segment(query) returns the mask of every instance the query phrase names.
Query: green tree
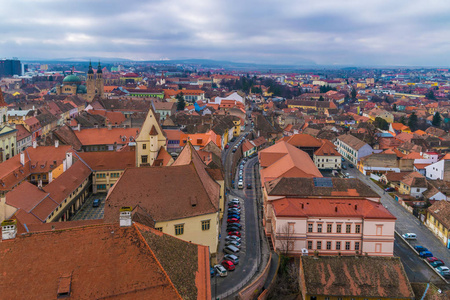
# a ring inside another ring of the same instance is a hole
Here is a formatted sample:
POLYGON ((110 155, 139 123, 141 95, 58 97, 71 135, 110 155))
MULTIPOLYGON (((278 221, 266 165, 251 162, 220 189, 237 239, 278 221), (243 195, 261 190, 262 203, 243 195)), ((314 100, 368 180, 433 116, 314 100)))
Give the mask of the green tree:
POLYGON ((434 94, 433 90, 429 90, 426 94, 426 97, 429 99, 434 100, 436 99, 434 94))
POLYGON ((380 117, 376 117, 374 123, 375 126, 383 130, 388 130, 389 128, 389 126, 388 122, 384 119, 380 117))
POLYGON ((415 131, 417 130, 418 118, 416 114, 415 115, 415 111, 414 113, 413 111, 408 120, 408 126, 410 127, 411 131, 415 131))
POLYGON ((320 96, 318 100, 320 101, 324 101, 324 100, 323 96, 320 96))
POLYGON ((406 125, 406 121, 404 116, 403 115, 400 119, 400 123, 403 123, 401 124, 406 125))
POLYGON ((439 113, 440 112, 436 112, 433 117, 432 124, 432 125, 436 127, 440 127, 442 120, 442 118, 439 113))
POLYGON ((395 111, 396 113, 397 109, 397 106, 394 102, 393 107, 393 111, 395 111))
POLYGON ((177 110, 179 111, 183 111, 185 108, 186 104, 184 98, 184 96, 182 92, 181 92, 176 96, 177 102, 177 110))

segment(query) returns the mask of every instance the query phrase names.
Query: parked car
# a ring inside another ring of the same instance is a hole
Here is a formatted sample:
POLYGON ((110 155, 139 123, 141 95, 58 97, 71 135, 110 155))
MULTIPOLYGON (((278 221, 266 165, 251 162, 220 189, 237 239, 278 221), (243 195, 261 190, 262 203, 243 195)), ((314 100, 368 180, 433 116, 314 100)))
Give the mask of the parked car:
POLYGON ((215 269, 216 268, 210 267, 210 273, 211 277, 214 277, 216 273, 215 269))
POLYGON ((236 236, 228 236, 224 239, 227 241, 234 241, 232 240, 239 242, 241 242, 241 238, 236 236))
POLYGON ((239 253, 240 249, 232 245, 229 245, 224 247, 223 252, 227 254, 232 254, 237 255, 235 254, 239 253))
POLYGON ((442 266, 444 266, 444 263, 440 261, 433 261, 435 262, 431 262, 430 265, 435 268, 442 266))
POLYGON ((405 239, 409 239, 414 240, 416 239, 416 234, 414 233, 406 233, 401 236, 405 239))
POLYGON ((217 274, 218 274, 222 277, 228 276, 227 275, 227 270, 221 265, 215 265, 214 268, 216 270, 217 274))
POLYGON ((348 166, 351 168, 354 168, 354 165, 350 163, 348 166))
POLYGON ((227 241, 226 244, 226 246, 231 245, 232 245, 240 249, 241 247, 241 243, 240 243, 236 241, 227 241))
POLYGON ((241 201, 237 198, 234 198, 228 202, 233 203, 239 204, 240 202, 241 201))
POLYGON ((247 185, 247 189, 252 189, 252 185, 250 183, 248 184, 247 185))
POLYGON ((238 187, 239 189, 243 189, 244 185, 242 180, 241 178, 238 182, 238 187))
POLYGON ((442 276, 446 277, 450 277, 450 269, 448 267, 444 266, 439 266, 441 267, 437 267, 436 269, 442 276))
POLYGON ((439 261, 443 263, 445 263, 443 261, 435 257, 429 257, 425 259, 430 263, 435 261, 439 261))
POLYGON ((227 221, 227 223, 240 223, 240 220, 236 218, 228 218, 227 221))
POLYGON ((229 237, 230 236, 234 236, 241 237, 241 233, 238 231, 232 231, 228 232, 229 237))
POLYGON ((240 215, 236 214, 228 214, 228 219, 233 219, 234 218, 238 220, 240 220, 240 218, 241 220, 240 215))
POLYGON ((234 265, 238 265, 239 263, 239 257, 235 255, 231 254, 226 254, 225 256, 224 254, 224 259, 233 262, 234 265))
POLYGON ((242 227, 241 224, 237 223, 231 223, 227 225, 227 231, 241 231, 242 227))
POLYGON ((235 146, 232 150, 232 153, 234 153, 238 150, 237 149, 235 146))
POLYGON ((433 255, 432 252, 428 251, 423 251, 419 253, 419 256, 423 258, 430 257, 434 256, 433 255))
POLYGON ((342 163, 342 168, 343 170, 347 170, 347 166, 343 164, 342 163))
POLYGON ((233 204, 231 205, 229 205, 229 209, 241 209, 239 205, 233 204))
POLYGON ((228 210, 228 212, 235 212, 240 213, 241 209, 239 208, 235 208, 229 207, 228 210))
POLYGON ((95 199, 93 202, 92 206, 95 207, 99 207, 99 206, 101 202, 101 200, 99 199, 95 199))
POLYGON ((428 251, 428 249, 422 246, 418 245, 413 247, 415 248, 414 249, 418 252, 419 252, 419 253, 424 251, 428 251))
POLYGON ((224 268, 229 271, 233 271, 235 270, 235 266, 232 261, 227 260, 223 260, 225 261, 221 261, 223 262, 221 263, 224 268))

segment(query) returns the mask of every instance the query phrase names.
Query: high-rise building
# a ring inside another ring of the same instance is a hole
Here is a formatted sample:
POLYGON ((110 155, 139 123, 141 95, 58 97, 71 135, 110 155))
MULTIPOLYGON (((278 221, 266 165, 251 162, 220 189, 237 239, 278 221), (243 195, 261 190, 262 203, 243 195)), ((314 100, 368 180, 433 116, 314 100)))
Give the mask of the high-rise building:
POLYGON ((21 64, 19 60, 17 59, 1 59, 0 62, 0 77, 5 76, 21 75, 21 64))

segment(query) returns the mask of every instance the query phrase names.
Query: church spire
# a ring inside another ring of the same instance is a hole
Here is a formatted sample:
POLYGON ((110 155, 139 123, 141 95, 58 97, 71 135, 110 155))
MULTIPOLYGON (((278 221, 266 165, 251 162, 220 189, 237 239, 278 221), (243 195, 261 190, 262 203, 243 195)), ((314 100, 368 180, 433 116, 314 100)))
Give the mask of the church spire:
POLYGON ((88 74, 93 74, 94 73, 93 70, 92 64, 90 60, 89 67, 88 74))
POLYGON ((97 71, 97 75, 98 73, 102 73, 102 70, 101 65, 99 60, 97 71))

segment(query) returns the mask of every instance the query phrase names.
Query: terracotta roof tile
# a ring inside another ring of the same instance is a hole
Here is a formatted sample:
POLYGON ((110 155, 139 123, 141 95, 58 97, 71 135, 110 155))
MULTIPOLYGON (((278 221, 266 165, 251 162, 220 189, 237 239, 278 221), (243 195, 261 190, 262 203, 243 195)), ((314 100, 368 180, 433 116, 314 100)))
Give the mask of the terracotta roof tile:
POLYGON ((95 171, 110 170, 124 170, 127 168, 135 166, 135 151, 107 151, 103 152, 81 152, 77 154, 91 169, 95 171))
POLYGON ((91 128, 89 129, 83 129, 80 131, 74 131, 77 137, 83 146, 94 145, 112 145, 116 143, 120 145, 128 144, 129 142, 133 142, 136 138, 139 132, 139 128, 110 128, 112 129, 104 128, 91 128))

